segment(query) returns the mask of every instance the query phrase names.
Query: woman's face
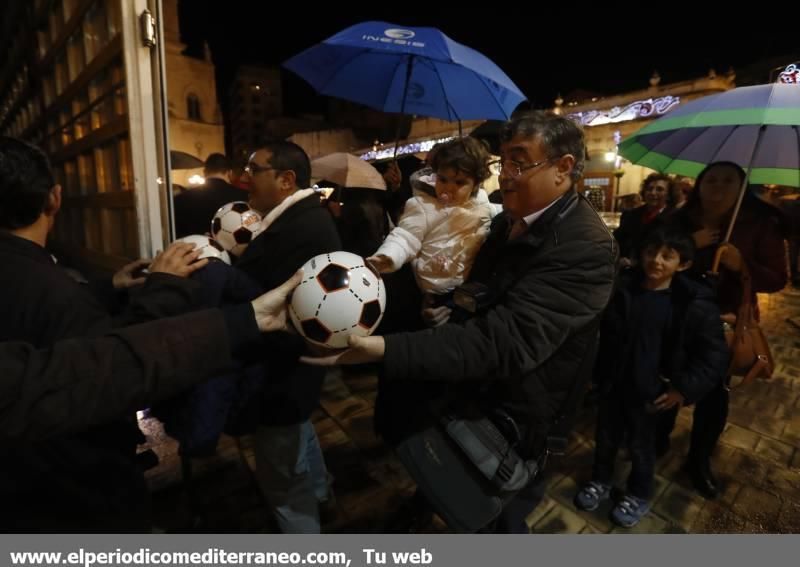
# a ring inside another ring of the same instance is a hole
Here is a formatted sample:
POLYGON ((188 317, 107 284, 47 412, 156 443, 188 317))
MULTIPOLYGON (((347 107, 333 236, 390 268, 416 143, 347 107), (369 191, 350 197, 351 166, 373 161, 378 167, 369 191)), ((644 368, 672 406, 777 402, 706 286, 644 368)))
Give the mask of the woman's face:
POLYGON ((720 213, 726 213, 734 207, 741 187, 741 183, 738 170, 732 166, 726 165, 718 165, 708 170, 701 181, 699 189, 701 202, 704 209, 720 213))
POLYGON ((649 183, 644 189, 642 195, 645 203, 649 208, 658 209, 662 209, 666 204, 667 200, 669 183, 665 180, 657 180, 649 183))

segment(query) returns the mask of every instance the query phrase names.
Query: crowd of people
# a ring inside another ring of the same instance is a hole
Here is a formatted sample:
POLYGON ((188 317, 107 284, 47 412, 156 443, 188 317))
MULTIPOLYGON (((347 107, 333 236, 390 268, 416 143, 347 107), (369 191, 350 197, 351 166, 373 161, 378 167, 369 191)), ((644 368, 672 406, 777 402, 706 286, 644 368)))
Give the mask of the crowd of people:
MULTIPOLYGON (((586 156, 583 131, 573 121, 546 111, 528 111, 514 117, 502 128, 499 160, 474 138, 460 138, 435 146, 421 169, 405 177, 394 163, 383 173, 388 190, 338 186, 328 204, 312 188, 311 163, 301 147, 286 141, 255 147, 243 171, 246 192, 230 184, 231 164, 219 154, 206 161, 206 185, 175 197, 176 235, 205 233, 218 206, 243 199, 263 217, 262 229, 232 266, 200 258, 194 246, 177 241, 153 259, 128 264, 107 281, 76 281, 47 250, 47 238, 61 206, 61 193, 43 151, 19 140, 0 138, 0 290, 5 323, 0 328, 0 353, 5 401, 2 405, 3 496, 17 512, 3 521, 3 532, 149 531, 151 503, 135 453, 141 438, 133 413, 145 407, 164 408, 165 423, 174 418, 176 397, 218 434, 237 416, 237 431, 254 434, 257 482, 282 533, 320 533, 320 511, 332 501, 331 479, 310 416, 319 403, 326 365, 372 364, 379 376, 375 429, 393 447, 449 414, 503 414, 515 427, 519 457, 543 466, 483 531, 525 533, 525 519, 542 500, 553 433, 578 410, 571 393, 593 389, 599 402, 592 478, 575 494, 575 507, 592 511, 614 494, 611 483, 618 449, 627 447, 633 465, 627 483, 611 511, 611 520, 622 527, 634 527, 650 510, 655 461, 670 449, 669 436, 680 407, 694 405, 693 426, 686 471, 699 494, 715 499, 719 489, 711 458, 727 419, 730 353, 722 331, 744 301, 742 279, 746 273, 752 294, 777 292, 788 283, 783 240, 788 237, 778 211, 748 190, 729 240, 724 241, 746 171, 728 161, 709 164, 693 183, 654 172, 642 182, 640 206, 625 211, 613 236, 578 188, 586 156), (364 256, 384 277, 388 290, 387 312, 376 335, 351 339, 349 349, 331 353, 309 352, 306 341, 286 327, 285 301, 302 276, 295 272, 312 256, 343 249, 364 256), (482 186, 494 171, 503 203, 491 201, 482 186), (713 277, 708 276, 720 245, 725 248, 713 277), (459 293, 472 295, 470 307, 456 300, 459 293), (210 425, 209 414, 224 417, 210 425)), ((437 512, 435 503, 417 493, 413 509, 416 516, 437 512)), ((179 437, 189 455, 192 430, 179 437)))

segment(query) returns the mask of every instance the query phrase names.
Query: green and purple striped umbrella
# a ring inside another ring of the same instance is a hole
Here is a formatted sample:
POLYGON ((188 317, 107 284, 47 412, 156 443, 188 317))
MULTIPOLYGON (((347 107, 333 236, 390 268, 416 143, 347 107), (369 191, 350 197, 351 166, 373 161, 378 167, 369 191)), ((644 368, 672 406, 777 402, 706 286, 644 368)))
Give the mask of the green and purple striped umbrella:
POLYGON ((632 162, 658 171, 696 177, 707 164, 718 161, 731 161, 748 170, 750 184, 773 184, 800 187, 800 85, 782 84, 768 84, 735 89, 698 99, 681 106, 649 124, 621 143, 619 149, 621 155, 632 162))

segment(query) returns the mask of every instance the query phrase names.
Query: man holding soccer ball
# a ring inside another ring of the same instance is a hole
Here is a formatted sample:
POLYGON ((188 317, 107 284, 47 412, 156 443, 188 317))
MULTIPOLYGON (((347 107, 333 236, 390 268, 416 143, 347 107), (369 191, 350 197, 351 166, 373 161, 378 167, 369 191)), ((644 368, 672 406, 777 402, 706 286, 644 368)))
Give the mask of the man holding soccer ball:
MULTIPOLYGON (((614 277, 616 249, 615 242, 589 203, 574 190, 583 172, 585 147, 582 129, 570 119, 543 111, 533 111, 515 117, 503 127, 499 178, 505 212, 494 219, 489 236, 475 259, 468 284, 456 293, 456 304, 464 308, 463 322, 445 322, 450 314, 448 306, 427 314, 435 329, 377 337, 351 337, 349 351, 307 362, 318 364, 351 364, 382 360, 385 383, 396 386, 391 393, 401 400, 385 407, 395 440, 409 435, 409 424, 437 423, 429 404, 412 403, 422 398, 407 393, 441 391, 447 384, 446 407, 477 405, 485 412, 501 410, 512 419, 520 432, 519 456, 542 461, 550 451, 554 431, 561 438, 570 432, 562 430, 574 409, 573 396, 588 380, 594 358, 599 318, 610 297, 614 277)), ((498 532, 527 532, 526 517, 541 500, 544 490, 541 473, 506 505, 495 527, 498 532)))
MULTIPOLYGON (((320 400, 324 369, 298 364, 306 343, 297 334, 277 333, 270 340, 270 350, 264 355, 268 362, 261 425, 255 433, 256 476, 282 531, 286 533, 320 533, 319 506, 330 502, 327 472, 320 447, 310 417, 320 400)), ((341 244, 334 222, 328 210, 322 207, 319 196, 310 186, 311 165, 303 149, 291 142, 276 142, 257 149, 250 157, 244 172, 250 185, 250 206, 263 216, 261 231, 249 245, 235 267, 244 272, 265 289, 275 288, 291 277, 305 262, 316 255, 341 250, 341 244)))

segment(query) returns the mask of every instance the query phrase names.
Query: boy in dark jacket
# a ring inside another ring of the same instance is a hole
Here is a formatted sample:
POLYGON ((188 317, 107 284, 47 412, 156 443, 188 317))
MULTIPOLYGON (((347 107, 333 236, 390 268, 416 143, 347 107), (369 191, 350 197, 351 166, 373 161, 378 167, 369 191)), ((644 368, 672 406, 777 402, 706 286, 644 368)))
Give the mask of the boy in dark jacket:
POLYGON ((633 464, 624 496, 611 511, 611 521, 623 527, 634 527, 650 509, 656 456, 654 440, 655 425, 659 412, 698 400, 715 386, 724 376, 729 359, 718 308, 712 290, 680 273, 691 267, 695 248, 691 236, 677 228, 664 226, 653 229, 643 240, 640 267, 622 275, 617 289, 603 318, 599 353, 595 369, 601 395, 596 434, 596 446, 592 480, 582 487, 575 497, 575 505, 582 510, 593 510, 610 497, 616 452, 626 438, 633 464))

